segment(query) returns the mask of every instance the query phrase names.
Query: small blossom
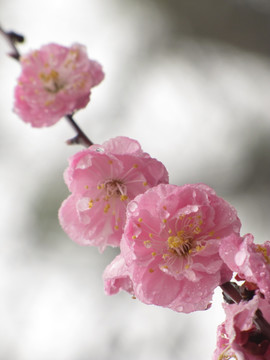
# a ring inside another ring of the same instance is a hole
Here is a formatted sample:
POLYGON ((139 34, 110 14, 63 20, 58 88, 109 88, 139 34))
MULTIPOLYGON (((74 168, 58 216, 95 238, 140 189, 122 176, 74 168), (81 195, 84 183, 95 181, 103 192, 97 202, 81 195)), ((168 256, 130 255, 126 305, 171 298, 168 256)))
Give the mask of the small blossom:
POLYGON ((105 292, 107 295, 111 295, 115 294, 119 292, 119 290, 124 290, 130 293, 130 294, 134 294, 132 281, 130 277, 130 274, 125 262, 124 258, 119 254, 107 267, 104 272, 103 276, 105 292))
POLYGON ((23 121, 28 122, 34 127, 51 126, 66 114, 70 114, 77 110, 86 106, 89 101, 90 93, 90 89, 100 83, 104 79, 104 74, 100 65, 95 61, 89 59, 84 46, 78 44, 74 44, 69 48, 52 43, 41 47, 40 50, 30 52, 29 54, 22 56, 20 60, 22 68, 22 72, 18 80, 18 84, 15 89, 15 100, 14 111, 21 117, 23 121))
POLYGON ((72 193, 63 203, 59 212, 60 223, 71 239, 83 245, 97 245, 102 252, 107 245, 119 246, 126 217, 126 206, 130 200, 155 185, 168 182, 168 173, 163 164, 142 151, 141 147, 137 141, 124 137, 117 137, 106 142, 102 145, 94 145, 85 150, 81 151, 70 158, 69 166, 65 173, 65 181, 72 193))
POLYGON ((213 356, 213 360, 270 360, 270 342, 267 338, 254 324, 257 309, 260 309, 265 320, 269 322, 270 318, 270 306, 268 302, 256 294, 253 299, 247 302, 242 300, 239 304, 223 304, 227 319, 218 327, 217 336, 217 346, 213 356))
POLYGON ((236 236, 232 236, 223 240, 220 247, 220 256, 231 270, 238 273, 238 277, 243 280, 256 285, 256 286, 270 303, 270 241, 267 241, 263 244, 255 244, 253 236, 250 233, 241 238, 236 236))
POLYGON ((188 313, 197 310, 204 310, 209 308, 214 289, 219 285, 231 279, 232 273, 221 259, 218 252, 221 239, 234 233, 238 234, 241 226, 235 210, 224 200, 218 197, 212 189, 203 184, 181 186, 161 184, 136 197, 127 207, 127 220, 121 243, 121 252, 126 264, 126 274, 128 273, 133 283, 134 294, 140 300, 148 304, 154 304, 170 308, 176 311, 188 313))

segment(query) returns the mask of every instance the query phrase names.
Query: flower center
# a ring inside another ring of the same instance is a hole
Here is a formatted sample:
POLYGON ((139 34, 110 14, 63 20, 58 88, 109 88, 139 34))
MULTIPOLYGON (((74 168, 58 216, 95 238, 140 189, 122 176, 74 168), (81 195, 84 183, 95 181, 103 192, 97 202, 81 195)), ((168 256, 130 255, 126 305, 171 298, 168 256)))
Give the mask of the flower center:
POLYGON ((170 252, 177 255, 181 256, 185 256, 188 255, 192 247, 192 237, 185 232, 185 231, 182 230, 177 232, 177 236, 169 236, 167 242, 170 252))
POLYGON ((126 186, 121 180, 113 179, 109 179, 104 182, 102 188, 103 186, 105 190, 107 195, 109 198, 114 197, 126 197, 127 195, 126 196, 127 191, 126 186))
POLYGON ((59 73, 56 71, 52 69, 48 74, 42 72, 42 73, 39 74, 40 78, 44 84, 44 88, 47 92, 55 94, 56 93, 60 91, 64 86, 61 82, 59 78, 59 73))

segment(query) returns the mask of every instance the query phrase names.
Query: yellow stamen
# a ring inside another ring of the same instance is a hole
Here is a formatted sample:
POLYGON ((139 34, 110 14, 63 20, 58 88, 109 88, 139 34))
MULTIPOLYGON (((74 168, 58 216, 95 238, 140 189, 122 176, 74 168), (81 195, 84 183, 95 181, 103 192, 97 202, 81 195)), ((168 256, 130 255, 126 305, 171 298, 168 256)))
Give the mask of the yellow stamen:
POLYGON ((59 76, 59 73, 56 71, 52 69, 50 73, 48 74, 44 73, 40 73, 39 75, 42 81, 47 82, 51 80, 58 80, 59 76))
POLYGON ((49 100, 44 103, 44 104, 46 107, 51 105, 53 102, 53 100, 49 100))
POLYGON ((193 230, 193 233, 198 234, 201 232, 201 228, 198 226, 194 228, 196 229, 193 230))
POLYGON ((169 248, 174 249, 178 248, 183 242, 183 240, 177 236, 171 236, 168 238, 168 242, 169 248))
POLYGON ((152 244, 151 245, 151 240, 146 240, 144 241, 144 245, 146 248, 150 248, 152 244))
POLYGON ((197 252, 201 251, 206 247, 202 245, 197 245, 195 249, 196 249, 197 252))
POLYGON ((270 264, 270 259, 268 255, 267 254, 267 249, 261 245, 257 244, 256 245, 256 252, 258 252, 262 254, 267 264, 270 264))

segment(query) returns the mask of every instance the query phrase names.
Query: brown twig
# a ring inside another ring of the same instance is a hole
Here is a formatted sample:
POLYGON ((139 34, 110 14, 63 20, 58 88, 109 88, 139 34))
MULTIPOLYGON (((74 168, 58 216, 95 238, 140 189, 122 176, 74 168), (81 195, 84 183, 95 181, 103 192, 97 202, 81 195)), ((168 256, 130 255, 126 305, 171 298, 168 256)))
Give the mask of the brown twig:
POLYGON ((24 42, 24 36, 20 34, 16 33, 12 31, 9 32, 5 31, 0 25, 0 32, 7 41, 12 49, 12 52, 8 54, 11 57, 19 61, 20 57, 20 54, 16 46, 17 43, 21 43, 24 42))
POLYGON ((268 322, 267 322, 263 316, 263 315, 260 309, 257 309, 255 316, 253 320, 255 325, 256 325, 257 329, 259 329, 260 330, 262 334, 264 334, 266 338, 270 341, 270 326, 268 322))
POLYGON ((233 285, 235 284, 231 282, 227 282, 221 285, 220 286, 224 294, 228 297, 235 303, 240 303, 240 302, 242 299, 242 297, 238 289, 233 285))
POLYGON ((80 144, 86 147, 93 145, 93 143, 86 135, 77 124, 74 120, 72 114, 68 115, 65 116, 69 123, 77 133, 78 134, 74 137, 66 141, 67 144, 69 145, 76 144, 80 144))

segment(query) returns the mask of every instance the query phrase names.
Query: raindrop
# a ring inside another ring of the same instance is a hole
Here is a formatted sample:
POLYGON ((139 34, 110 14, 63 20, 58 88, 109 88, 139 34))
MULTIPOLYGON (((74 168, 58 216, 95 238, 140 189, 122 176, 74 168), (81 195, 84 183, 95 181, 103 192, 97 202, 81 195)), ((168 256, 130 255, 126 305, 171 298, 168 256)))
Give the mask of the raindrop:
POLYGON ((134 214, 137 210, 138 209, 138 205, 136 201, 131 201, 128 205, 128 211, 134 214))
POLYGON ((100 153, 104 153, 104 149, 100 147, 97 147, 95 150, 95 151, 100 153))

